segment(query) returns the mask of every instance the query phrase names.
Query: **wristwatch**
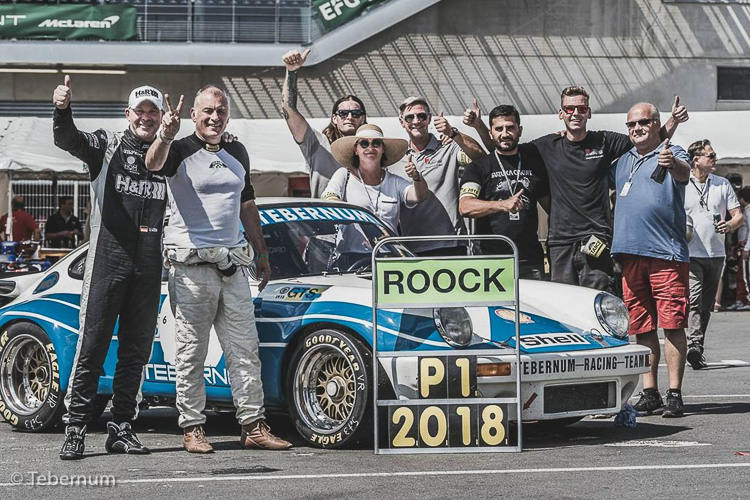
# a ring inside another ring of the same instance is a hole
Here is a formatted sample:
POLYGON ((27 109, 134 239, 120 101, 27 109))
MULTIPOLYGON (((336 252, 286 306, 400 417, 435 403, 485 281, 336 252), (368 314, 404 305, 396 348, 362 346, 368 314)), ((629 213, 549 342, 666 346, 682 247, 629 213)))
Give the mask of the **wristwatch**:
POLYGON ((458 136, 459 131, 456 127, 452 127, 452 135, 448 136, 452 139, 456 137, 457 134, 458 136))

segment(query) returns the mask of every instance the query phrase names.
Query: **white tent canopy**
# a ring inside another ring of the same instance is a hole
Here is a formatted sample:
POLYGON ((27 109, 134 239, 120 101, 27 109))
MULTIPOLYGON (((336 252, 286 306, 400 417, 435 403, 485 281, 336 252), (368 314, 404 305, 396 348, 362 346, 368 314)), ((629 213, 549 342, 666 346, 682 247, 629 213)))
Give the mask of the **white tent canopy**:
MULTIPOLYGON (((59 149, 53 143, 51 118, 22 117, 18 118, 0 118, 0 170, 12 170, 71 172, 84 173, 85 169, 79 160, 59 149)), ((252 174, 306 175, 304 160, 283 119, 262 120, 236 119, 230 121, 228 131, 236 135, 248 149, 252 174)), ((709 137, 721 159, 733 158, 733 163, 750 163, 750 147, 745 136, 746 124, 750 122, 750 111, 723 111, 719 112, 692 112, 690 121, 680 125, 672 142, 686 148, 693 141, 709 137)), ((562 122, 554 115, 522 115, 523 135, 522 140, 531 140, 539 136, 563 129, 562 122)), ((80 130, 91 131, 100 128, 116 131, 125 128, 127 124, 124 118, 82 118, 75 121, 80 130)), ((590 121, 589 129, 610 130, 626 133, 624 114, 595 114, 590 121)), ((395 117, 380 117, 367 120, 380 126, 386 135, 392 137, 405 137, 405 133, 395 117)), ((473 130, 462 125, 460 116, 447 117, 451 124, 476 137, 473 130)), ((193 125, 189 119, 183 119, 180 136, 189 135, 193 130, 193 125)), ((313 119, 309 121, 314 129, 320 130, 326 126, 328 119, 313 119)))

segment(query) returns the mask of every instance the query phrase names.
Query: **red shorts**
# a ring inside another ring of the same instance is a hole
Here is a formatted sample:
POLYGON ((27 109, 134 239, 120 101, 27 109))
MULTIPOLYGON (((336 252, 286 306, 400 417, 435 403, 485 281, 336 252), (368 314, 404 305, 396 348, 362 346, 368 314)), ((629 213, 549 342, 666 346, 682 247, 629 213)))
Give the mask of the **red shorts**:
POLYGON ((623 296, 630 315, 630 325, 629 334, 635 335, 656 330, 657 326, 666 329, 687 328, 689 304, 689 263, 665 260, 642 256, 622 255, 623 275, 623 296))

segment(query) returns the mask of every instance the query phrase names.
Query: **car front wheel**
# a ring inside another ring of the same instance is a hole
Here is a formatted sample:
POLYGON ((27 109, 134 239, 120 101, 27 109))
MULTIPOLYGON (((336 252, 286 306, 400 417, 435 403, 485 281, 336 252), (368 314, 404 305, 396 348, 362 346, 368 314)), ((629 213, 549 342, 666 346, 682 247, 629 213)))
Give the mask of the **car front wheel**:
POLYGON ((58 361, 54 345, 44 331, 38 326, 28 323, 15 323, 0 334, 0 414, 16 429, 29 432, 40 432, 59 424, 64 410, 64 395, 61 391, 58 361))
POLYGON ((324 448, 335 448, 349 446, 372 437, 371 351, 359 339, 337 330, 325 329, 307 334, 297 347, 291 359, 286 378, 288 408, 297 430, 312 445, 324 448))

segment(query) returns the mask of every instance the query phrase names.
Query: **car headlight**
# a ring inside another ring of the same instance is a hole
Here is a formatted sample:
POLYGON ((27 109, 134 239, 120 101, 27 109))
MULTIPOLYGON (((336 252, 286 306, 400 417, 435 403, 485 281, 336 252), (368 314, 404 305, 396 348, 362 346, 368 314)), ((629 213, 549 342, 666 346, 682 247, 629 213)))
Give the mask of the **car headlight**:
POLYGON ((629 330, 629 314, 627 308, 622 300, 606 292, 600 292, 595 299, 595 310, 597 318, 607 332, 616 337, 622 339, 626 338, 629 330))
POLYGON ((437 330, 446 342, 450 345, 456 347, 465 347, 470 344, 473 337, 473 327, 468 311, 463 307, 450 307, 446 308, 434 308, 434 319, 437 330))

